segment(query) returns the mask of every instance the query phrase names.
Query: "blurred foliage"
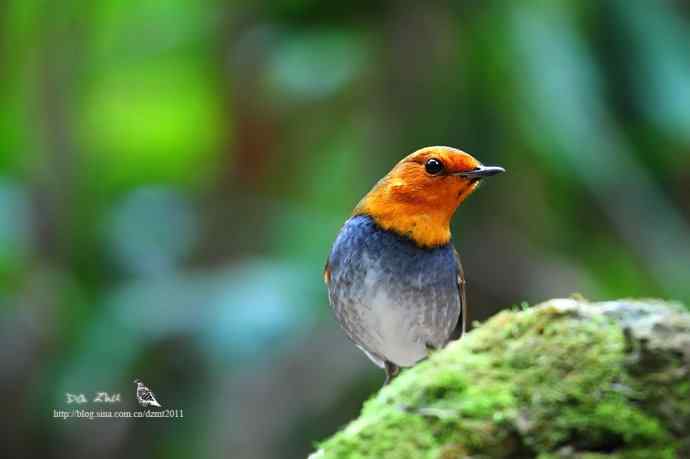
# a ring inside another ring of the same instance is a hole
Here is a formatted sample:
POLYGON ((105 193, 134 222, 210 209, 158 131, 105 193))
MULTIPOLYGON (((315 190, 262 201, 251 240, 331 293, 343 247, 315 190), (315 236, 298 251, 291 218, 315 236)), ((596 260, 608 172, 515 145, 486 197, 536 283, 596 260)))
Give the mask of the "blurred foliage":
POLYGON ((502 306, 578 292, 593 300, 624 296, 658 296, 690 303, 690 9, 686 1, 563 1, 355 2, 336 4, 310 1, 212 2, 107 0, 58 2, 7 0, 0 5, 0 230, 0 396, 8 412, 26 413, 20 420, 4 418, 8 456, 141 457, 228 456, 238 458, 303 457, 315 442, 355 415, 363 398, 379 386, 381 374, 345 339, 330 316, 320 274, 332 240, 358 199, 401 157, 424 145, 445 144, 465 149, 487 163, 504 165, 510 173, 489 182, 459 211, 454 232, 468 277, 472 319, 483 320, 502 306), (65 409, 64 392, 121 391, 124 408, 134 409, 132 379, 145 380, 166 407, 185 409, 185 419, 155 422, 53 420, 52 409, 65 409))

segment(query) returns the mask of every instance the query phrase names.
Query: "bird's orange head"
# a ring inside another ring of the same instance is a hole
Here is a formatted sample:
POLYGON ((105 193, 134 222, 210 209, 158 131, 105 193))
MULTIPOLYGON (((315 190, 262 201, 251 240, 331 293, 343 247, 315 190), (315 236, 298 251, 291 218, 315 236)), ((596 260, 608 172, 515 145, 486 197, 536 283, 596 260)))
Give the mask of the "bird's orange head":
POLYGON ((403 159, 384 177, 375 186, 360 202, 354 210, 354 215, 370 215, 380 227, 411 239, 420 246, 429 248, 443 245, 451 241, 450 221, 457 208, 477 187, 481 178, 503 172, 503 168, 484 166, 472 156, 460 150, 451 147, 435 146, 420 149, 403 159))

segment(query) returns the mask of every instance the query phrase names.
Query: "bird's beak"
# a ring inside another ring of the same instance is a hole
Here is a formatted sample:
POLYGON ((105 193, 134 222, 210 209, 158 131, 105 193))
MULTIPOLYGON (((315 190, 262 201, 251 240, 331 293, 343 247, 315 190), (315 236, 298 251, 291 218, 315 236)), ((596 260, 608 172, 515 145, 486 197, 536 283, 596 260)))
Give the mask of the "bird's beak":
POLYGON ((478 179, 499 174, 505 172, 504 168, 497 166, 486 166, 482 165, 472 170, 460 172, 452 174, 453 175, 471 179, 478 179))

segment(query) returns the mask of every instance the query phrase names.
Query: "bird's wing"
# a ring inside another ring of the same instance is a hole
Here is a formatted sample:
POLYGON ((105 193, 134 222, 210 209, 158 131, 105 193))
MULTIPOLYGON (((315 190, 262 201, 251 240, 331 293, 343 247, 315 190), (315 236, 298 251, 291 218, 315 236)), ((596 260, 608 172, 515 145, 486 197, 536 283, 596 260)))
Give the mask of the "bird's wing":
POLYGON ((465 278, 459 254, 455 248, 453 248, 457 272, 457 284, 460 303, 460 315, 456 327, 451 334, 449 339, 450 341, 459 339, 464 334, 467 317, 467 306, 465 290, 465 278))

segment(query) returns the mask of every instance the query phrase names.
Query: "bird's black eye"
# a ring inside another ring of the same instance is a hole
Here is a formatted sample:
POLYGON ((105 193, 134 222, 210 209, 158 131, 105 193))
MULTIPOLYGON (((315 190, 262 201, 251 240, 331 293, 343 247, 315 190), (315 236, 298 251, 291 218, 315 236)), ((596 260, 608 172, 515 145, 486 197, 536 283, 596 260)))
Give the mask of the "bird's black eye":
POLYGON ((425 168, 426 172, 432 175, 437 175, 441 173, 444 169, 442 162, 434 158, 432 158, 427 160, 425 164, 425 168))

